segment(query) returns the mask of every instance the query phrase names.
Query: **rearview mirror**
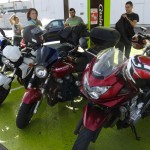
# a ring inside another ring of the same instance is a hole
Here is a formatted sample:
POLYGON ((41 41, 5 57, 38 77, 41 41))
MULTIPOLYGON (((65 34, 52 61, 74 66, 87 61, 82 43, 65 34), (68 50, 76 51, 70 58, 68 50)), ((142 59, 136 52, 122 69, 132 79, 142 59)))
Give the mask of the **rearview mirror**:
POLYGON ((81 47, 81 48, 85 49, 88 48, 88 44, 87 43, 88 39, 86 37, 82 37, 79 39, 79 43, 81 47))
POLYGON ((147 30, 148 29, 144 27, 140 27, 140 30, 141 28, 142 32, 146 32, 147 30))

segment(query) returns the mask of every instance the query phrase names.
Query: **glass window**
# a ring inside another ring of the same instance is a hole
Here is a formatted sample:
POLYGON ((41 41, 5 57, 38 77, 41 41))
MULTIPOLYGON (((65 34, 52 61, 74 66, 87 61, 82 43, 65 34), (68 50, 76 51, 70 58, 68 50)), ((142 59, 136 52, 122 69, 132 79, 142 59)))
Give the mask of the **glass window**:
POLYGON ((62 21, 53 21, 50 23, 50 27, 62 27, 61 22, 62 21))

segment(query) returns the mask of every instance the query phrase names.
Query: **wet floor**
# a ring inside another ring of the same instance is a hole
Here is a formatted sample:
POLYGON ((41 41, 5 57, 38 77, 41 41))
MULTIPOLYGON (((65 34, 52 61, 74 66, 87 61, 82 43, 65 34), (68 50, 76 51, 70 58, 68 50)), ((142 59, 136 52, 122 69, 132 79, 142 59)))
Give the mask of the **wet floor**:
MULTIPOLYGON (((18 83, 14 81, 12 89, 17 88, 17 90, 13 90, 9 95, 6 100, 0 108, 0 143, 5 146, 9 150, 71 150, 73 144, 76 138, 76 137, 73 133, 76 125, 82 113, 82 109, 86 101, 84 100, 75 105, 80 109, 74 112, 65 105, 70 106, 70 103, 66 102, 64 103, 60 103, 53 107, 47 105, 46 101, 43 101, 38 111, 34 116, 29 126, 25 129, 21 130, 16 127, 15 121, 17 112, 24 92, 24 88, 18 88, 18 83)), ((137 125, 136 125, 138 133, 142 137, 140 141, 136 141, 134 135, 131 131, 130 128, 121 130, 117 130, 116 127, 102 130, 95 144, 90 144, 89 150, 144 150, 150 150, 150 117, 143 120, 141 119, 137 125)), ((131 55, 135 54, 142 53, 142 51, 138 51, 132 50, 131 55)))
MULTIPOLYGON (((79 110, 75 113, 71 110, 65 107, 66 104, 68 105, 69 103, 60 103, 54 107, 50 107, 43 101, 37 114, 33 118, 30 124, 26 129, 22 130, 18 129, 15 124, 15 118, 19 106, 21 95, 22 97, 24 90, 20 89, 12 92, 8 97, 4 104, 0 108, 0 143, 2 144, 10 150, 70 150, 74 142, 76 137, 73 133, 76 124, 79 118, 80 118, 81 110, 85 102, 81 102, 79 110)), ((118 131, 116 128, 108 129, 103 129, 96 143, 89 146, 89 150, 99 150, 97 149, 106 150, 149 150, 150 144, 149 140, 150 138, 150 118, 144 119, 146 120, 141 120, 137 126, 138 132, 142 138, 139 142, 135 140, 134 136, 130 130, 131 129, 126 129, 118 131)))
POLYGON ((47 150, 63 150, 71 149, 71 146, 74 141, 75 137, 73 134, 73 130, 78 119, 80 115, 80 112, 73 113, 73 111, 65 107, 66 104, 70 106, 70 103, 61 103, 55 106, 56 107, 51 107, 47 106, 46 102, 43 101, 40 108, 38 112, 33 118, 30 124, 26 129, 22 130, 18 129, 15 124, 15 118, 20 103, 20 99, 23 93, 23 90, 19 89, 21 90, 14 91, 9 95, 6 101, 0 108, 0 121, 1 119, 0 128, 0 142, 10 150, 42 150, 40 149, 47 150))

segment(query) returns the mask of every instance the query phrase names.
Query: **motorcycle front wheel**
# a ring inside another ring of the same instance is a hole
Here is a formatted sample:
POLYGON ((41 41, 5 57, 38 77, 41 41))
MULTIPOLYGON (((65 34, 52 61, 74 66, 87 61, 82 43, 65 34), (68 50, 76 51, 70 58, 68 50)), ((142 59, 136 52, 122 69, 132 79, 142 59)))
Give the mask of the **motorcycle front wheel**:
POLYGON ((28 126, 28 125, 30 122, 33 115, 36 104, 36 102, 34 103, 28 104, 22 103, 18 112, 18 114, 16 120, 16 126, 21 129, 23 129, 28 126))
POLYGON ((2 87, 0 87, 0 106, 2 104, 8 95, 10 90, 10 88, 7 90, 2 87))
POLYGON ((95 132, 88 129, 84 127, 85 128, 82 128, 78 135, 78 136, 76 140, 72 149, 73 150, 87 150, 88 147, 94 136, 95 132))

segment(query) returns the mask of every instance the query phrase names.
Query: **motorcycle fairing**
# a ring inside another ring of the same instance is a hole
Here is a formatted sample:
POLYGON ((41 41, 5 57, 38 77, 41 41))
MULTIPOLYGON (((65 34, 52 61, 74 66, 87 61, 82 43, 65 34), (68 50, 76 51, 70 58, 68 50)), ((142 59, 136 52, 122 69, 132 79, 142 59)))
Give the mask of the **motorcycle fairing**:
POLYGON ((21 56, 21 50, 20 52, 19 47, 15 46, 7 45, 9 46, 6 46, 3 50, 3 56, 7 58, 8 59, 13 62, 17 62, 21 56))
POLYGON ((0 87, 1 85, 4 89, 8 90, 10 87, 10 83, 12 82, 12 78, 8 77, 5 75, 1 73, 0 74, 0 87))
POLYGON ((102 127, 105 122, 106 120, 107 122, 108 114, 105 113, 100 110, 99 108, 91 106, 88 104, 84 107, 83 114, 83 125, 88 129, 92 131, 96 131, 98 129, 102 127))
POLYGON ((42 95, 40 90, 39 89, 35 89, 31 88, 33 89, 27 89, 27 90, 24 95, 22 101, 23 102, 26 104, 30 104, 35 102, 41 99, 42 95))
POLYGON ((19 67, 21 69, 22 73, 22 79, 26 78, 31 71, 32 70, 29 66, 30 64, 34 64, 35 62, 36 61, 32 58, 25 58, 24 57, 23 62, 19 67))
POLYGON ((35 62, 39 65, 45 65, 43 66, 47 67, 58 59, 58 55, 57 50, 46 46, 44 46, 39 48, 38 47, 36 59, 37 62, 35 62))

